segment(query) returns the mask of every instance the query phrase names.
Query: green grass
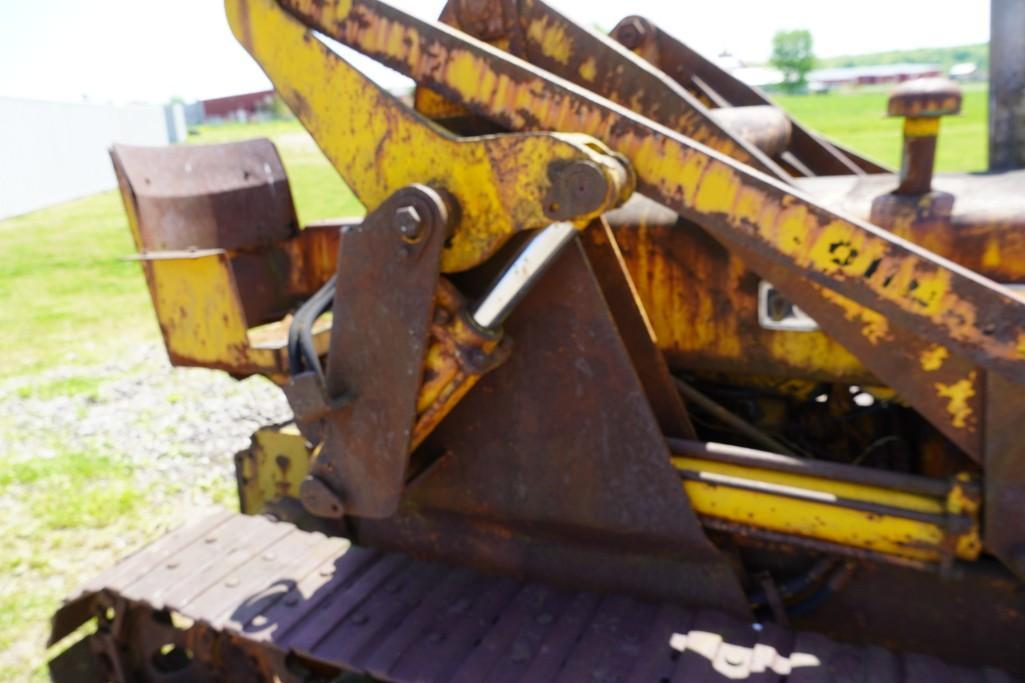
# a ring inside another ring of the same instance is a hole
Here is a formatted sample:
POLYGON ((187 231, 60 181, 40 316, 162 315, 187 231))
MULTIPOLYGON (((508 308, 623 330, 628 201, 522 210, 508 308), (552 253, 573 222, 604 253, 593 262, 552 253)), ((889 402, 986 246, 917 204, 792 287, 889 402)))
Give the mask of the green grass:
POLYGON ((139 265, 122 259, 134 251, 119 197, 112 191, 0 222, 0 241, 5 255, 0 261, 0 377, 23 374, 59 364, 100 362, 110 355, 112 339, 121 349, 154 337, 157 332, 139 265))
POLYGON ((36 383, 27 384, 19 387, 16 392, 19 398, 27 399, 48 400, 62 396, 73 396, 84 395, 95 398, 103 379, 93 376, 74 376, 64 378, 51 379, 36 383))
POLYGON ((141 540, 148 536, 147 523, 140 514, 152 494, 139 483, 134 468, 125 461, 93 453, 67 453, 49 457, 13 459, 11 455, 0 455, 0 492, 4 513, 0 520, 0 534, 5 542, 0 561, 0 680, 44 680, 40 646, 49 616, 65 595, 83 578, 82 572, 108 564, 121 538, 141 540))
MULTIPOLYGON (((899 167, 903 121, 884 117, 888 95, 885 89, 866 92, 838 93, 822 95, 775 96, 774 100, 804 125, 891 167, 899 167)), ((963 113, 959 116, 945 118, 941 125, 937 162, 939 171, 976 171, 986 169, 987 163, 988 92, 983 88, 972 86, 967 88, 964 96, 963 113)))

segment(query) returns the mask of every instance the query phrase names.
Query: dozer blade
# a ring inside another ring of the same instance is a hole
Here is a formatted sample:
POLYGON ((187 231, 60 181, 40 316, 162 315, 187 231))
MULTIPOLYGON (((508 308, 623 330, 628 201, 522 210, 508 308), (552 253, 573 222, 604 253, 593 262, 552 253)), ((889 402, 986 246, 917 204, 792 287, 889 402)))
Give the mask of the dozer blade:
POLYGON ((722 679, 772 681, 1012 681, 1011 677, 991 669, 970 670, 949 665, 931 657, 843 645, 821 636, 753 624, 713 610, 699 610, 488 576, 366 548, 257 517, 221 513, 164 537, 93 580, 57 613, 52 640, 60 640, 91 615, 97 615, 97 632, 89 638, 105 681, 333 681, 346 671, 385 681, 688 681, 722 679))

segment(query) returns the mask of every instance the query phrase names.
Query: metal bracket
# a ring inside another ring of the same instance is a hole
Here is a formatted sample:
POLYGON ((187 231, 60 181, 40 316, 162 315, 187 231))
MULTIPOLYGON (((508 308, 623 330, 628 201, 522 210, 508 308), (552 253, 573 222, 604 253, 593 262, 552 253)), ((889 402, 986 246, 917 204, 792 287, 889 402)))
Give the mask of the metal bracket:
POLYGON ((322 394, 314 378, 298 377, 292 392, 313 400, 311 414, 328 409, 322 418, 325 435, 311 472, 300 493, 303 503, 312 514, 336 519, 346 514, 384 518, 394 512, 403 488, 432 318, 442 250, 452 224, 448 207, 440 195, 426 186, 412 185, 392 195, 358 227, 342 234, 333 311, 333 328, 322 394), (337 404, 341 396, 348 400, 346 405, 337 404))

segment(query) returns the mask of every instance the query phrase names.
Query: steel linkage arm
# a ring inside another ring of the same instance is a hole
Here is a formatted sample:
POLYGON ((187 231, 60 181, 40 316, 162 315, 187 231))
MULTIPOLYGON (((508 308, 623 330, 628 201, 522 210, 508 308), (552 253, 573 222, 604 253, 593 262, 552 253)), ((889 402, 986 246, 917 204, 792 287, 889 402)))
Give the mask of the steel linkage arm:
MULTIPOLYGON (((449 0, 440 20, 608 99, 742 161, 746 159, 715 140, 704 123, 710 116, 739 138, 746 137, 799 173, 848 175, 862 172, 855 161, 808 133, 758 93, 646 21, 634 16, 621 23, 611 35, 638 52, 626 52, 607 38, 569 20, 539 0, 449 0), (707 109, 694 98, 701 97, 716 109, 707 109)), ((953 355, 941 363, 920 361, 946 350, 887 321, 883 316, 829 291, 814 292, 800 273, 772 265, 756 250, 732 244, 732 253, 807 311, 813 311, 823 330, 855 355, 866 368, 884 381, 971 457, 981 462, 985 439, 980 423, 984 400, 984 376, 969 362, 953 355)), ((430 89, 418 88, 418 107, 451 123, 453 113, 438 104, 445 101, 430 89)), ((793 179, 777 169, 776 175, 789 183, 793 179)))
MULTIPOLYGON (((648 19, 637 16, 630 16, 623 19, 610 34, 614 39, 655 66, 682 86, 692 89, 717 107, 754 107, 774 104, 766 96, 701 55, 648 19)), ((868 173, 889 173, 893 171, 850 150, 841 148, 834 142, 824 140, 792 119, 791 144, 783 157, 805 175, 846 175, 868 173)))
POLYGON ((769 262, 879 313, 895 323, 972 359, 983 367, 1025 383, 1025 302, 996 284, 870 224, 837 214, 784 184, 609 101, 443 25, 422 21, 377 0, 326 1, 282 0, 306 25, 374 58, 470 109, 512 130, 556 130, 591 134, 628 158, 638 177, 638 190, 702 226, 725 244, 758 253, 769 262))
POLYGON ((718 117, 682 86, 641 58, 625 50, 613 39, 569 20, 544 3, 536 0, 450 0, 441 17, 443 22, 498 47, 538 67, 632 109, 641 98, 648 104, 646 116, 692 139, 782 180, 788 180, 790 176, 776 161, 718 117))
POLYGON ((470 139, 456 138, 425 120, 339 57, 274 0, 225 0, 229 22, 237 38, 264 69, 284 99, 361 202, 371 211, 398 189, 416 182, 443 189, 458 206, 456 224, 442 254, 442 272, 460 271, 481 263, 516 232, 544 227, 553 222, 572 219, 580 228, 633 192, 628 170, 594 139, 552 133, 507 135, 470 139))

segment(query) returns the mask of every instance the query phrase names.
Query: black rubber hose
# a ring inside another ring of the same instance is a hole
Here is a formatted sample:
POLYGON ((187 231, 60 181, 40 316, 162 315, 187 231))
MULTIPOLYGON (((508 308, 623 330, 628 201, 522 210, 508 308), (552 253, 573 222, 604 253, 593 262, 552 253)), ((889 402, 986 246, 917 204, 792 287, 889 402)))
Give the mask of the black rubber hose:
POLYGON ((313 341, 312 328, 317 319, 333 305, 336 283, 336 276, 332 276, 318 291, 299 307, 294 316, 288 332, 288 349, 289 371, 294 376, 312 370, 323 378, 323 373, 313 341))

